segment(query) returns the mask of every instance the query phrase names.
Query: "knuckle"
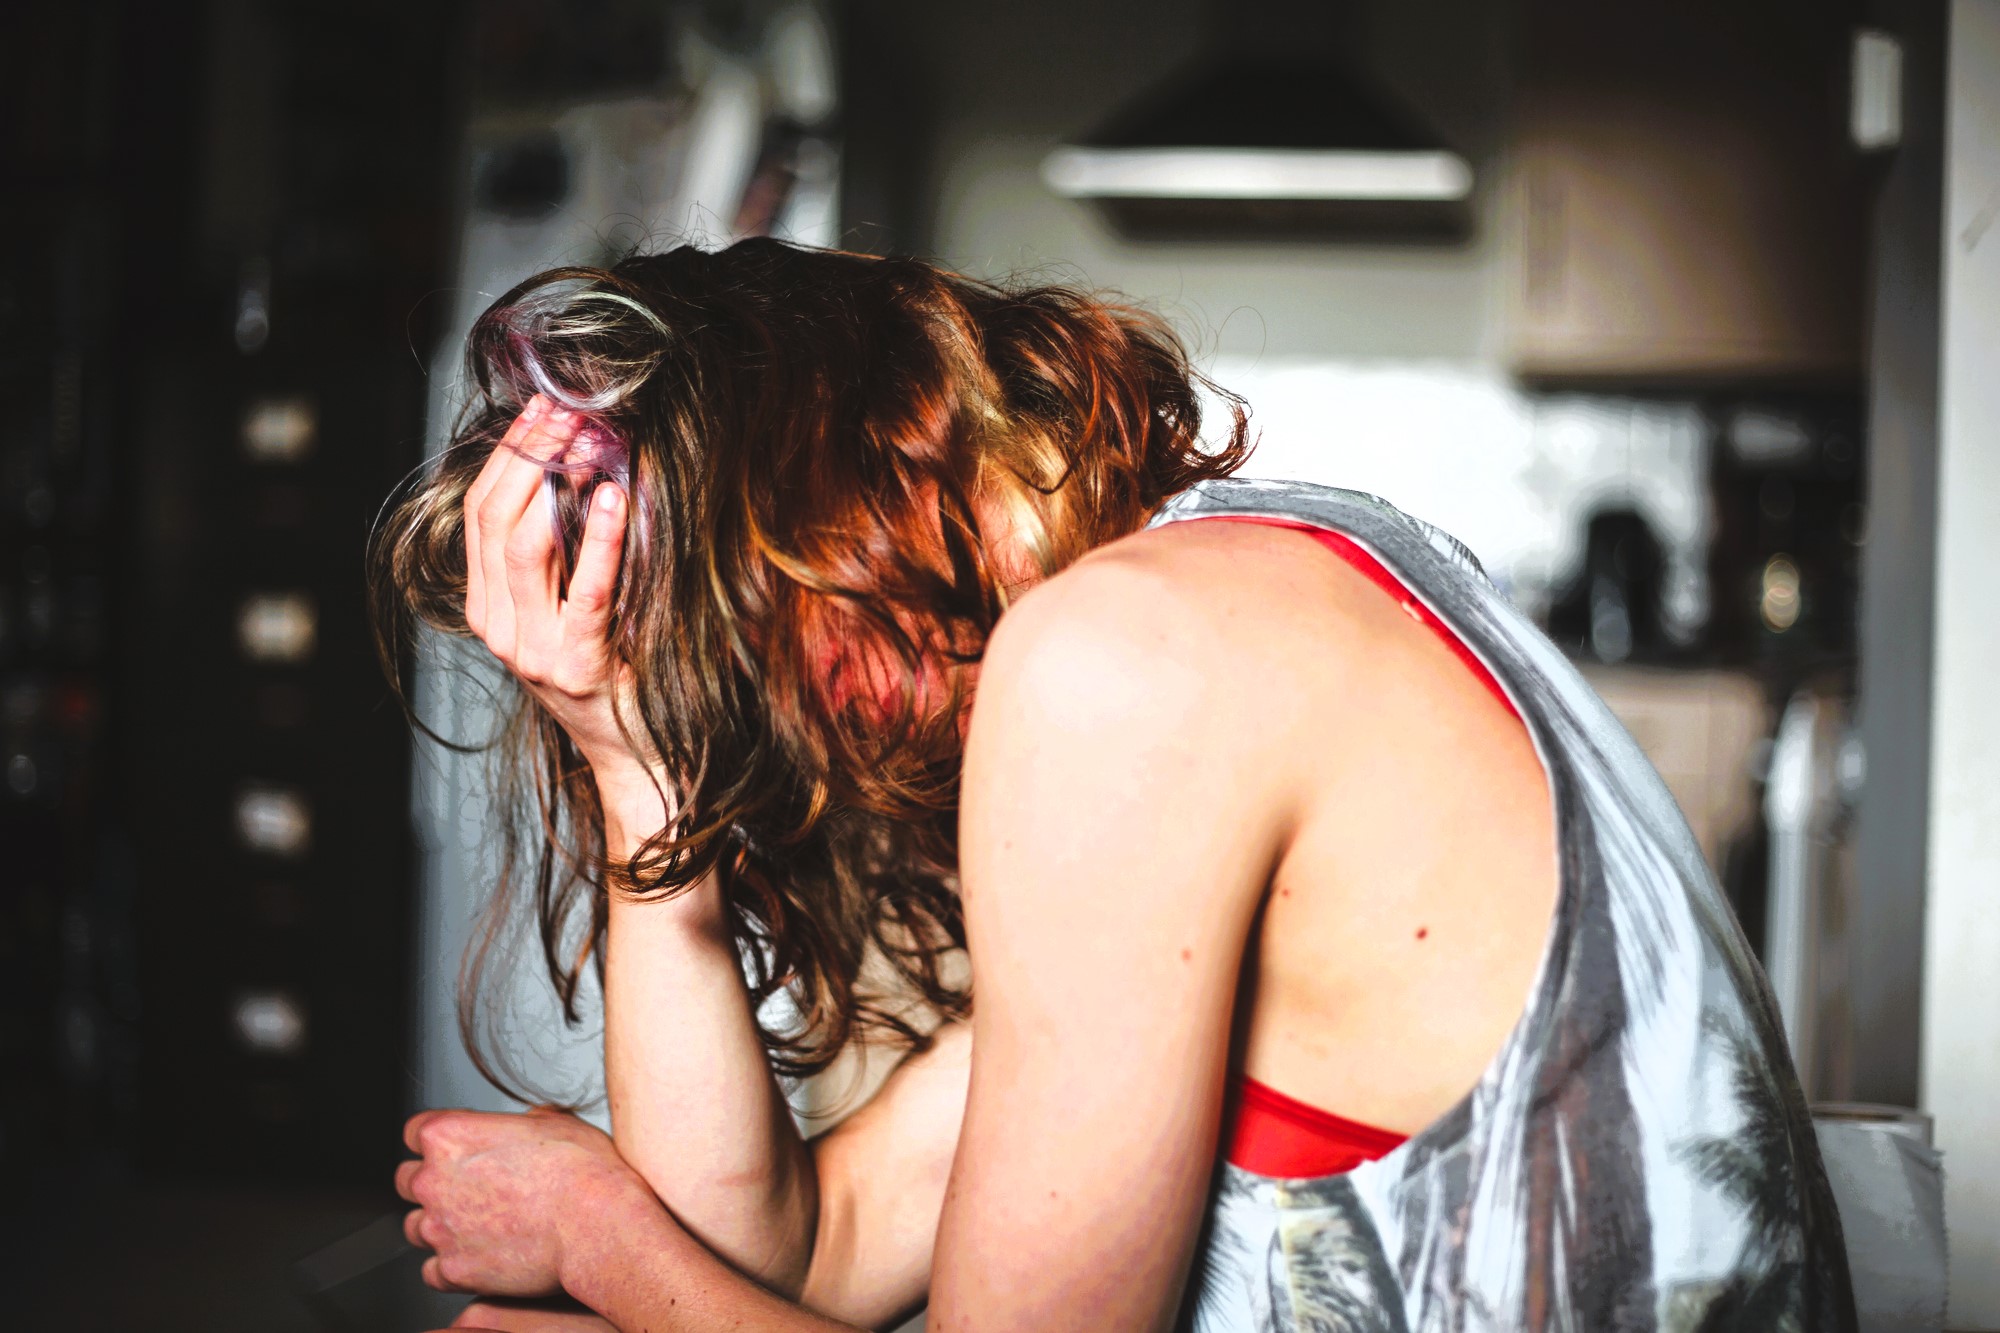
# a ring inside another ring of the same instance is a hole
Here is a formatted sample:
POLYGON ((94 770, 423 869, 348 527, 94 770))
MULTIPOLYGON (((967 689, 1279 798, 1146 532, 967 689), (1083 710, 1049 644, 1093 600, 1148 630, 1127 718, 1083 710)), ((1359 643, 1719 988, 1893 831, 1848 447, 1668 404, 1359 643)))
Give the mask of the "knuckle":
POLYGON ((542 545, 534 531, 524 523, 507 538, 504 548, 504 555, 508 567, 515 570, 540 568, 546 558, 542 545))
POLYGON ((545 656, 538 651, 524 650, 516 655, 514 659, 509 665, 514 674, 526 682, 532 684, 546 684, 550 673, 545 656))
POLYGON ((447 1149, 450 1141, 453 1117, 448 1114, 433 1114, 419 1125, 416 1131, 416 1137, 420 1153, 427 1157, 447 1149))
POLYGON ((601 686, 599 674, 592 666, 566 660, 550 672, 548 683, 552 688, 569 698, 579 700, 595 694, 601 686))

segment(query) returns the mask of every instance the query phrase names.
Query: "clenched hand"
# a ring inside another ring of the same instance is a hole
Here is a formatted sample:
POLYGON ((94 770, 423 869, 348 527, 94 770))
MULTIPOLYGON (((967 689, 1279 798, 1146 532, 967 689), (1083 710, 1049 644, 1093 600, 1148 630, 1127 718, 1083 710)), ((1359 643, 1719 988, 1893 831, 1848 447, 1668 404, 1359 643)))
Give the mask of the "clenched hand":
POLYGON ((436 1252, 423 1265, 423 1280, 437 1289, 525 1299, 562 1294, 566 1262, 575 1261, 580 1241, 569 1224, 587 1218, 593 1236, 629 1216, 653 1227, 665 1219, 664 1209, 603 1133, 572 1116, 542 1108, 518 1115, 459 1110, 422 1112, 407 1123, 404 1141, 419 1157, 398 1166, 396 1192, 416 1206, 404 1221, 410 1243, 436 1252))

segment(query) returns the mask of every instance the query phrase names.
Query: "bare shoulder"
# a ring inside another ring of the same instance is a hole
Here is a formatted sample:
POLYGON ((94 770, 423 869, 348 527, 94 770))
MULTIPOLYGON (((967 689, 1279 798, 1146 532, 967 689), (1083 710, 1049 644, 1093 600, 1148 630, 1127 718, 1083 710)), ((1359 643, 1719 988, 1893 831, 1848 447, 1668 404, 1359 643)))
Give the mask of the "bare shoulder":
POLYGON ((994 685, 1055 690, 1082 707, 1097 708, 1108 694, 1127 702, 1149 695, 1170 708, 1198 697, 1206 709, 1226 714, 1235 706, 1269 708, 1297 690, 1323 691, 1332 683, 1357 685, 1402 627, 1385 599, 1348 567, 1296 532, 1264 525, 1204 522, 1175 524, 1140 532, 1099 549, 1028 593, 999 623, 982 672, 981 693, 994 685))

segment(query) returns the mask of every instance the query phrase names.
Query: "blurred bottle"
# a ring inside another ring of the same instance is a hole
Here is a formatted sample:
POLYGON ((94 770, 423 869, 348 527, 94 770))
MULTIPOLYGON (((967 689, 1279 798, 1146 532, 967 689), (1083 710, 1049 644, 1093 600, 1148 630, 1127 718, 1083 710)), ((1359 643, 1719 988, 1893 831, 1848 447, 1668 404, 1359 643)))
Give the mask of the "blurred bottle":
POLYGON ((1596 511, 1588 521, 1584 560, 1578 573, 1559 593, 1547 613, 1550 636, 1573 655, 1608 664, 1661 662, 1673 655, 1674 646, 1662 623, 1665 560, 1662 545, 1643 516, 1626 507, 1596 511))

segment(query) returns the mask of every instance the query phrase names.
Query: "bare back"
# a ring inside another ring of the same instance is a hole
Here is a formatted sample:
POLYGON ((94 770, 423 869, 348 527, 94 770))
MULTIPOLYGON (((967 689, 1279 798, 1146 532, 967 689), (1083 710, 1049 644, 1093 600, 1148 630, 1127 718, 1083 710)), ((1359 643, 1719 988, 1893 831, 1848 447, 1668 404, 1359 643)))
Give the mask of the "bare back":
MULTIPOLYGON (((1244 626, 1308 666, 1297 709, 1279 723, 1299 739, 1338 737, 1306 773, 1305 814, 1278 864, 1246 962, 1243 1073, 1312 1105, 1385 1129, 1411 1134, 1450 1108, 1479 1079, 1523 1009, 1548 933, 1557 887, 1552 809, 1544 775, 1525 728, 1425 626, 1379 588, 1306 535, 1284 529, 1208 523, 1175 525, 1133 540, 1188 547, 1180 570, 1209 596, 1240 602, 1261 624, 1244 626)), ((1243 726, 1261 725, 1254 687, 1217 706, 1244 708, 1243 726)))

